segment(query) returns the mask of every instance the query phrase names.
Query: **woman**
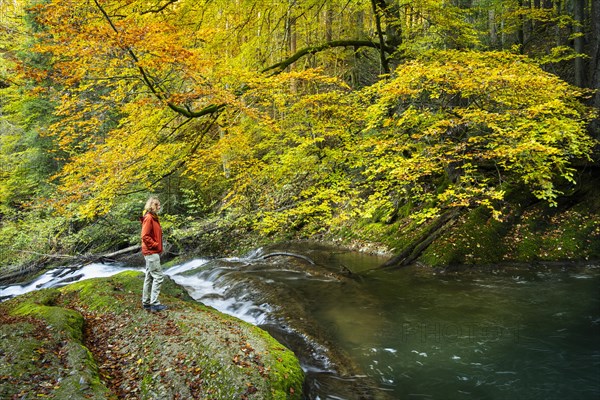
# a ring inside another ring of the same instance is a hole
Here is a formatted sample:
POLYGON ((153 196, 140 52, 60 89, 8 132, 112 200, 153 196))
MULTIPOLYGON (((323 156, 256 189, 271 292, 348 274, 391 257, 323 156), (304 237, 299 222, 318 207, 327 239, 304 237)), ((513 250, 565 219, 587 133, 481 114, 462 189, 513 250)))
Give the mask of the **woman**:
POLYGON ((160 255, 163 251, 162 234, 162 230, 159 222, 158 213, 160 209, 160 200, 156 197, 150 197, 146 204, 141 221, 142 225, 141 233, 142 249, 146 264, 145 277, 143 288, 142 303, 144 308, 153 312, 165 310, 167 306, 160 304, 158 298, 163 280, 164 276, 160 262, 160 255))

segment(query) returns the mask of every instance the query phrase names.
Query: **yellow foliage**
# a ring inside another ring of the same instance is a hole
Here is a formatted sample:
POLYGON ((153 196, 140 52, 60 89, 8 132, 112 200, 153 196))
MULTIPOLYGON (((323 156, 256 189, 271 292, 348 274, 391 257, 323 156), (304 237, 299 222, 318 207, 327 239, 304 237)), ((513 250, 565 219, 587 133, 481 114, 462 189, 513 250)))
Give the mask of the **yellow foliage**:
POLYGON ((421 201, 423 191, 437 177, 448 181, 449 186, 437 196, 436 207, 460 207, 481 204, 494 208, 492 200, 501 199, 504 192, 501 188, 505 182, 522 182, 531 187, 534 194, 552 204, 560 193, 553 184, 553 179, 558 176, 571 180, 573 171, 568 165, 573 158, 586 158, 595 142, 585 133, 586 110, 576 101, 580 93, 553 75, 544 72, 525 57, 501 52, 468 52, 446 51, 430 53, 423 58, 401 65, 388 81, 383 81, 369 89, 370 96, 378 96, 366 113, 368 132, 378 131, 362 144, 366 176, 381 190, 393 195, 401 188, 417 201, 421 201))
MULTIPOLYGON (((165 2, 163 10, 153 2, 137 0, 82 1, 52 0, 30 8, 40 27, 34 52, 47 60, 47 72, 35 67, 25 72, 52 89, 49 94, 56 103, 56 121, 47 132, 58 145, 67 165, 56 175, 61 195, 55 206, 88 219, 108 212, 124 194, 148 190, 172 174, 185 178, 191 187, 207 190, 217 186, 224 209, 251 214, 256 227, 270 234, 287 225, 316 230, 357 215, 376 217, 378 211, 409 203, 420 209, 419 218, 428 218, 447 208, 483 205, 495 211, 506 185, 524 183, 540 198, 552 203, 559 193, 552 182, 557 177, 573 179, 571 160, 588 155, 594 142, 583 132, 588 112, 578 101, 580 93, 525 57, 506 52, 430 51, 404 63, 373 85, 357 91, 320 68, 294 66, 281 73, 269 76, 256 72, 288 56, 290 37, 278 25, 292 13, 302 17, 315 7, 314 2, 300 2, 291 8, 271 2, 191 1, 165 2)), ((428 0, 413 4, 421 20, 434 24, 423 40, 452 39, 458 48, 480 44, 476 32, 463 18, 463 11, 451 3, 428 0)), ((358 13, 371 12, 370 2, 330 2, 329 6, 358 13)), ((296 30, 309 46, 312 25, 297 24, 296 30)), ((339 76, 349 73, 346 65, 340 62, 339 76)), ((413 30, 425 26, 398 21, 413 30)))

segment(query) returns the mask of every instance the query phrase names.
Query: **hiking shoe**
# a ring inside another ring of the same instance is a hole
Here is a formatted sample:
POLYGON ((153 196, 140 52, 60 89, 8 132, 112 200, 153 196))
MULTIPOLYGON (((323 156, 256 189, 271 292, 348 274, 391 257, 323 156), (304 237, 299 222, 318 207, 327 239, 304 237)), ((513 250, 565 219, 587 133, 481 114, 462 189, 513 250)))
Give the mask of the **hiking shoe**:
POLYGON ((153 312, 158 312, 164 310, 165 310, 168 308, 167 306, 162 304, 157 304, 159 305, 153 305, 150 307, 150 311, 153 312))
POLYGON ((147 304, 143 304, 143 308, 146 310, 150 310, 151 309, 151 305, 147 304))

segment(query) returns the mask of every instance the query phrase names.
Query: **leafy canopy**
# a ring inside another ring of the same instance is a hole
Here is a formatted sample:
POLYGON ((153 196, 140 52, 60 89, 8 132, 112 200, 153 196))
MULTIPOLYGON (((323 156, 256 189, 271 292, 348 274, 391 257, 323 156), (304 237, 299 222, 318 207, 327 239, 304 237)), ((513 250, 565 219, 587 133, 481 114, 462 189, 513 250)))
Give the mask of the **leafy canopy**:
POLYGON ((414 204, 424 219, 450 207, 489 206, 500 217, 497 205, 510 185, 525 184, 537 197, 553 204, 560 193, 555 184, 556 178, 574 180, 573 159, 588 156, 593 144, 584 129, 589 113, 578 100, 582 94, 524 57, 504 51, 442 50, 438 48, 473 48, 482 46, 481 33, 469 20, 469 11, 447 2, 418 1, 401 7, 379 8, 389 36, 398 35, 395 55, 386 54, 386 46, 347 49, 334 38, 367 36, 374 43, 376 29, 372 2, 327 2, 312 0, 276 4, 259 0, 213 1, 53 0, 34 4, 28 11, 36 26, 33 50, 41 64, 22 59, 23 77, 39 84, 35 92, 57 105, 54 114, 57 118, 44 132, 56 146, 56 156, 64 166, 53 176, 58 186, 55 207, 66 214, 90 219, 106 214, 122 199, 139 192, 151 190, 176 179, 180 195, 194 193, 218 209, 246 217, 253 226, 267 233, 292 228, 313 233, 346 220, 392 210, 400 204, 414 204), (322 54, 307 47, 303 58, 288 57, 301 47, 328 41, 341 47, 322 54), (397 67, 388 75, 376 76, 382 51, 397 67), (354 32, 348 29, 358 21, 363 21, 354 32), (275 65, 287 66, 283 71, 268 68, 275 65), (392 20, 390 10, 403 17, 392 20))

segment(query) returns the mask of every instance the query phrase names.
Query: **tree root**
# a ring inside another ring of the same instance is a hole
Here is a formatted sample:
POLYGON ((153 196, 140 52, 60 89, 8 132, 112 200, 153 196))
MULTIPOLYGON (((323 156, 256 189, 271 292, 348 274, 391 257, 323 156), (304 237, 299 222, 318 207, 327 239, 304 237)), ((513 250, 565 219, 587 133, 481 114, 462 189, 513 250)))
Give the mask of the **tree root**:
POLYGON ((293 253, 281 252, 277 252, 273 253, 270 253, 262 256, 261 259, 265 260, 266 259, 272 257, 278 256, 282 256, 293 257, 301 259, 313 265, 315 265, 314 261, 308 257, 301 255, 293 253))
POLYGON ((443 214, 436 220, 420 235, 402 250, 400 253, 384 263, 378 268, 390 268, 407 266, 415 261, 429 246, 434 241, 438 238, 450 227, 455 223, 462 210, 461 208, 456 208, 448 211, 443 214))

